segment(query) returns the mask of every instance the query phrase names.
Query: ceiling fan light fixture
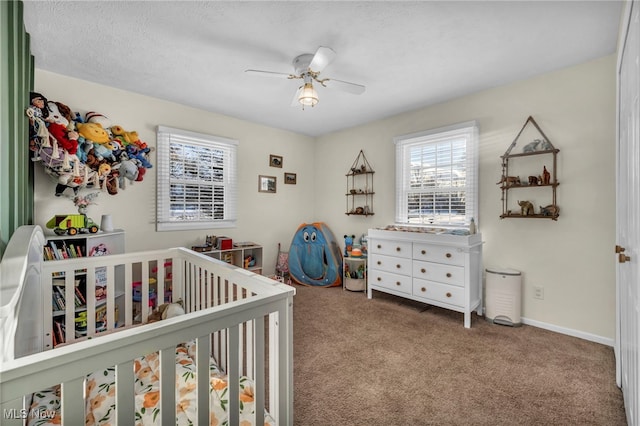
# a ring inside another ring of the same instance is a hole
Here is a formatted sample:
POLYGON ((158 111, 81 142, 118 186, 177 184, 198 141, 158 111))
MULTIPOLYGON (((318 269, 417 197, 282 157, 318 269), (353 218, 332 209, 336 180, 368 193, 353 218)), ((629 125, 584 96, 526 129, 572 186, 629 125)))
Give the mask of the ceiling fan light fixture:
POLYGON ((298 100, 302 105, 304 110, 304 106, 309 106, 314 107, 319 101, 317 93, 313 86, 311 82, 306 82, 302 88, 299 95, 298 100))

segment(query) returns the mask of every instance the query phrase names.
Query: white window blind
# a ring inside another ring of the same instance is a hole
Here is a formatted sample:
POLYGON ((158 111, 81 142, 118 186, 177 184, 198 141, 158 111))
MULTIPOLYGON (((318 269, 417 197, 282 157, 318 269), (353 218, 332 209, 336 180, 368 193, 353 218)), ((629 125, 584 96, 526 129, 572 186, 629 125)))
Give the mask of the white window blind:
POLYGON ((217 136, 207 135, 158 125, 157 131, 158 157, 157 214, 157 230, 161 231, 233 227, 236 221, 237 185, 237 141, 217 136))
POLYGON ((476 122, 472 121, 418 133, 396 137, 393 141, 396 145, 396 223, 405 224, 450 226, 467 226, 472 218, 478 223, 478 128, 476 122))

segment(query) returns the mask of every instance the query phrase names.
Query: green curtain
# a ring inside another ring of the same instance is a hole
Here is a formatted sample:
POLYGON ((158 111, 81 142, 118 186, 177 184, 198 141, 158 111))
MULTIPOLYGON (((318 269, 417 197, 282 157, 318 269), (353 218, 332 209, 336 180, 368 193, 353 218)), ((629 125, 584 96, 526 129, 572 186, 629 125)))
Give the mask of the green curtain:
POLYGON ((25 31, 23 17, 23 5, 21 1, 0 1, 0 258, 4 253, 6 246, 13 232, 21 225, 33 223, 34 186, 33 167, 30 160, 29 149, 28 121, 25 115, 25 110, 29 101, 29 92, 33 90, 34 78, 34 60, 30 52, 30 43, 29 34, 25 31))

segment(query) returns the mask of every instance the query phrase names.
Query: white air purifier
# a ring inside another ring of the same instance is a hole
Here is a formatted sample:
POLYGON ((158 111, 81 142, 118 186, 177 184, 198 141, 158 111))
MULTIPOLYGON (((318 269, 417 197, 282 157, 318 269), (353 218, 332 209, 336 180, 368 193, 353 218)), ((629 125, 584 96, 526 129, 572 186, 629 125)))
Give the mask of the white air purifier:
POLYGON ((521 272, 510 269, 491 269, 487 268, 486 273, 485 316, 487 320, 495 324, 511 326, 517 326, 521 325, 521 307, 522 285, 521 272))

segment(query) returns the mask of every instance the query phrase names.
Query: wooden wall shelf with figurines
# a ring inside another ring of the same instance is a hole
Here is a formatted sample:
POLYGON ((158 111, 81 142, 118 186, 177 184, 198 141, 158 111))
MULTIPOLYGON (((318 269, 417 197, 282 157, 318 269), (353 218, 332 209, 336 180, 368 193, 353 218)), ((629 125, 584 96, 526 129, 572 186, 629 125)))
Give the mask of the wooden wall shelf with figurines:
POLYGON ((537 218, 557 220, 559 216, 556 191, 559 184, 557 177, 557 155, 560 150, 554 147, 533 118, 529 116, 522 128, 503 156, 501 156, 502 162, 502 174, 498 184, 501 190, 502 212, 499 218, 522 218, 533 219, 537 218), (523 146, 520 152, 514 152, 520 139, 526 137, 525 130, 537 132, 534 139, 523 146), (530 123, 534 129, 527 128, 530 123), (513 195, 515 189, 517 195, 513 195))
POLYGON ((373 176, 374 172, 362 150, 361 150, 346 175, 347 179, 347 194, 346 192, 347 205, 345 214, 350 215, 362 215, 366 216, 373 215, 373 197, 374 193, 373 182, 373 176))

